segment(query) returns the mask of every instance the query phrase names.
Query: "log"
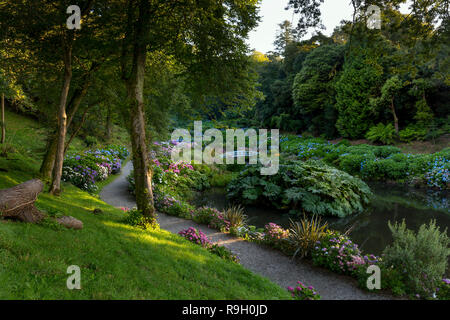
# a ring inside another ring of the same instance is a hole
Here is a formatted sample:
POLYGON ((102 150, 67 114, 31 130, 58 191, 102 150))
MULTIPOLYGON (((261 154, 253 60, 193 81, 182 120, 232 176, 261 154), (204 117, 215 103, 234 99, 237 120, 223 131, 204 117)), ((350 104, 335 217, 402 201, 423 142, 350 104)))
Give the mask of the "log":
POLYGON ((36 208, 34 204, 38 196, 43 190, 44 184, 38 179, 33 179, 8 189, 0 190, 0 216, 7 218, 17 219, 24 222, 38 223, 46 216, 36 208))

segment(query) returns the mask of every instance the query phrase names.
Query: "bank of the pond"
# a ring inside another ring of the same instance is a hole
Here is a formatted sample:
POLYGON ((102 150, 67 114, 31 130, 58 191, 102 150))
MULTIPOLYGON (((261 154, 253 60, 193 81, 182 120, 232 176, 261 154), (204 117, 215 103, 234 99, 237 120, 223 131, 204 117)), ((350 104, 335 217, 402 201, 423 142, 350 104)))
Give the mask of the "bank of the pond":
MULTIPOLYGON (((324 217, 330 228, 341 231, 345 231, 352 226, 351 238, 363 251, 379 255, 383 252, 384 248, 393 242, 392 235, 388 227, 388 221, 395 222, 400 222, 404 219, 408 228, 417 231, 422 224, 427 223, 432 219, 436 220, 436 224, 443 230, 447 227, 450 231, 450 219, 448 191, 437 192, 391 185, 383 183, 370 183, 374 196, 370 205, 363 213, 344 218, 324 217)), ((288 228, 291 220, 297 218, 272 208, 252 206, 247 206, 244 211, 248 217, 248 224, 262 229, 269 222, 276 223, 284 228, 288 228)), ((226 196, 226 190, 222 188, 214 188, 198 195, 196 199, 196 206, 207 205, 222 210, 231 204, 226 196)), ((448 268, 446 276, 450 275, 448 268)))
MULTIPOLYGON (((194 227, 204 232, 211 241, 226 247, 239 256, 241 264, 248 269, 271 280, 284 288, 293 285, 298 281, 302 281, 314 287, 319 292, 323 299, 343 300, 348 299, 367 299, 371 300, 392 299, 392 295, 368 292, 359 289, 356 280, 349 277, 336 274, 324 269, 313 266, 308 262, 303 260, 293 260, 280 252, 261 245, 243 240, 196 223, 192 221, 159 213, 158 218, 161 228, 171 232, 176 233, 189 227, 194 227)), ((121 176, 108 185, 104 187, 100 195, 104 201, 116 207, 135 207, 135 202, 128 192, 128 183, 126 179, 132 168, 131 161, 122 170, 121 176)))
POLYGON ((320 159, 326 163, 355 176, 360 177, 366 181, 379 181, 393 183, 400 185, 407 185, 431 189, 450 190, 450 148, 446 147, 438 152, 430 154, 419 154, 403 153, 400 148, 390 145, 376 146, 364 144, 351 145, 349 141, 341 140, 335 144, 322 138, 314 138, 291 135, 283 135, 280 140, 280 149, 284 157, 289 156, 299 160, 320 159))

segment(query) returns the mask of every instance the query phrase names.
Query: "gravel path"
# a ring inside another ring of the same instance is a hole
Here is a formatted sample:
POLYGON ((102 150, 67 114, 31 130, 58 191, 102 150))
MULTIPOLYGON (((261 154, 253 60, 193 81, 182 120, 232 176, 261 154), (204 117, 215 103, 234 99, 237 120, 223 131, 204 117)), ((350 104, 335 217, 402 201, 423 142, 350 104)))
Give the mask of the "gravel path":
MULTIPOLYGON (((388 295, 365 292, 358 288, 356 281, 352 278, 336 274, 324 269, 315 267, 307 261, 295 261, 275 250, 228 235, 189 220, 158 213, 158 220, 162 229, 175 233, 189 227, 196 227, 206 234, 211 241, 222 245, 228 248, 240 258, 240 263, 246 268, 269 279, 284 288, 295 285, 298 280, 314 287, 325 300, 376 300, 393 299, 388 295)), ((126 177, 132 169, 132 160, 122 170, 122 174, 110 184, 104 187, 100 195, 102 200, 116 207, 135 207, 135 199, 128 193, 126 177)))

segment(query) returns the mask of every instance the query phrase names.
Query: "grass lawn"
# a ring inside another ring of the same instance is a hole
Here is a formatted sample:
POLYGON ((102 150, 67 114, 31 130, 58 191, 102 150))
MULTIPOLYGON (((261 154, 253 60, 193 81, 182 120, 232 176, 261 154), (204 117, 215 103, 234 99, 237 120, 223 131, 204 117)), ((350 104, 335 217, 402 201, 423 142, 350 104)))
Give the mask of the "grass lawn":
MULTIPOLYGON (((38 225, 0 219, 0 299, 290 299, 288 292, 266 279, 252 273, 239 265, 223 260, 218 257, 178 236, 165 231, 146 231, 126 225, 120 222, 124 214, 121 210, 111 207, 94 195, 90 195, 68 184, 63 184, 63 194, 58 198, 42 192, 37 202, 39 208, 50 213, 59 213, 72 216, 84 222, 83 230, 69 230, 46 221, 38 225), (71 265, 78 265, 81 269, 81 290, 68 290, 66 286, 67 268, 71 265), (91 212, 97 208, 103 212, 96 215, 91 212)), ((9 141, 18 152, 9 154, 8 158, 0 157, 0 189, 11 187, 37 176, 40 158, 44 144, 44 137, 36 122, 8 112, 7 119, 11 136, 14 129, 16 134, 9 141)))

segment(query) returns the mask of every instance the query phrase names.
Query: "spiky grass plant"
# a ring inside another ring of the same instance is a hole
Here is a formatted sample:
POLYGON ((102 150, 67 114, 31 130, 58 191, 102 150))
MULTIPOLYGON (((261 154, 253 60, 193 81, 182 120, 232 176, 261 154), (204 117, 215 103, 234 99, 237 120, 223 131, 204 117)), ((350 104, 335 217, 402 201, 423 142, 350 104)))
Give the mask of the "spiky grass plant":
POLYGON ((247 216, 244 213, 244 208, 239 205, 235 206, 234 205, 229 207, 225 210, 224 218, 229 221, 230 224, 230 228, 238 228, 246 225, 247 216))
POLYGON ((294 259, 299 252, 301 257, 301 258, 306 257, 316 242, 321 240, 325 236, 327 229, 328 225, 326 222, 322 224, 321 218, 317 215, 313 215, 310 219, 304 214, 302 219, 298 222, 294 222, 294 221, 290 219, 290 229, 288 241, 290 241, 295 249, 293 257, 294 259))

